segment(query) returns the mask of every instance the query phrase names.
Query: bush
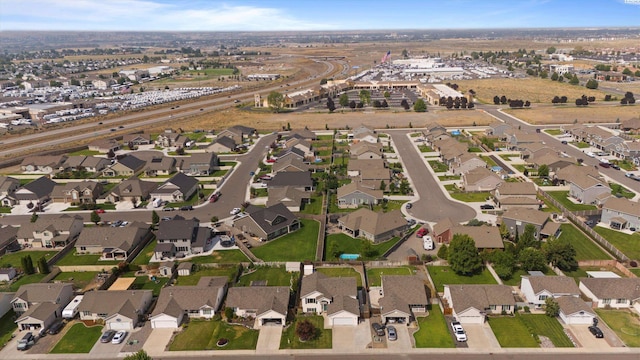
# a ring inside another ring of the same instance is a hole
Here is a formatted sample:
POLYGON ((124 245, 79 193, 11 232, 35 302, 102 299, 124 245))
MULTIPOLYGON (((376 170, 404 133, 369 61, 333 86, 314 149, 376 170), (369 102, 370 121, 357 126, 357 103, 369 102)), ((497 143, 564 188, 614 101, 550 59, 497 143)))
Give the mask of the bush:
POLYGON ((638 267, 638 263, 636 261, 632 260, 633 261, 630 261, 629 265, 634 268, 638 267))
POLYGON ((313 340, 316 335, 316 329, 314 325, 310 321, 305 319, 297 323, 295 332, 301 341, 306 341, 313 340))
POLYGON ((233 309, 229 307, 226 307, 224 310, 224 315, 228 322, 232 322, 231 321, 234 315, 233 309))
POLYGON ((523 309, 525 313, 530 313, 530 307, 528 306, 524 306, 523 309))

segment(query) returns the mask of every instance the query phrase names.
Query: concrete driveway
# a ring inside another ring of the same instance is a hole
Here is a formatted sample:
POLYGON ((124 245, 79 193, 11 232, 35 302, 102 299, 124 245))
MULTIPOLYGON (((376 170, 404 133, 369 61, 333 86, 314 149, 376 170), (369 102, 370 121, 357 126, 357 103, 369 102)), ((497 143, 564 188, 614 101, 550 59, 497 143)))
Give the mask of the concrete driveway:
POLYGON ((170 340, 173 334, 177 330, 170 328, 160 328, 158 329, 153 329, 143 346, 143 348, 151 357, 164 355, 164 351, 170 340))
POLYGON ((259 353, 273 352, 279 350, 282 332, 282 326, 274 325, 272 326, 262 326, 259 331, 259 335, 256 347, 256 351, 259 353))
POLYGON ((369 345, 372 341, 372 333, 370 329, 370 324, 369 319, 366 319, 355 327, 351 326, 334 326, 332 329, 332 350, 339 352, 348 352, 359 353, 369 345))
POLYGON ((123 347, 125 343, 129 338, 131 334, 129 332, 124 340, 121 344, 112 344, 111 342, 107 343, 102 343, 98 340, 93 347, 89 353, 91 355, 103 356, 106 355, 113 356, 113 359, 117 357, 123 347))
POLYGON ((480 349, 484 350, 495 349, 500 349, 500 345, 487 322, 484 324, 464 324, 463 326, 466 332, 467 336, 467 344, 468 348, 473 349, 480 349))
POLYGON ((401 350, 412 349, 413 347, 411 339, 411 335, 409 333, 408 328, 406 324, 393 324, 397 331, 397 341, 387 341, 387 348, 394 350, 401 350))
POLYGON ((611 335, 609 333, 603 330, 605 337, 600 339, 595 338, 593 334, 592 335, 588 329, 588 325, 567 325, 567 327, 571 332, 574 336, 577 342, 580 343, 577 345, 585 348, 597 350, 606 350, 611 348, 611 347, 606 338, 611 335))

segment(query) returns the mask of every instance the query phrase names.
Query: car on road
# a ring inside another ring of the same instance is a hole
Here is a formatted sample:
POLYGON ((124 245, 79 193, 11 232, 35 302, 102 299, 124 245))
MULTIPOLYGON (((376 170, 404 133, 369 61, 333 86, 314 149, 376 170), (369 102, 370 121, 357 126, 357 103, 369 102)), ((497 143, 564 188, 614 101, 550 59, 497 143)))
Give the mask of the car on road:
POLYGON ((589 331, 597 338, 604 338, 604 335, 602 331, 596 326, 589 326, 589 331))
POLYGON ((125 126, 121 125, 117 127, 120 129, 123 129, 124 127, 125 126))
POLYGON ((120 227, 124 227, 130 223, 127 221, 122 221, 120 225, 118 226, 120 227))
POLYGON ((108 330, 104 332, 100 338, 100 342, 102 343, 106 343, 110 342, 116 333, 114 330, 108 330))
POLYGON ((119 331, 114 335, 114 336, 111 341, 112 344, 118 344, 122 343, 127 335, 127 332, 123 330, 119 331))
POLYGON ((117 220, 111 223, 111 227, 117 227, 122 226, 120 225, 124 222, 121 220, 117 220))
POLYGON ((563 140, 562 139, 561 144, 567 145, 569 143, 565 140, 563 140))
POLYGON ((382 325, 376 322, 374 322, 373 324, 372 322, 372 327, 376 334, 376 335, 381 336, 385 336, 385 327, 382 325))
POLYGON ((235 98, 234 103, 238 103, 241 101, 237 99, 236 100, 235 98))
POLYGON ((222 194, 217 192, 215 193, 210 197, 209 202, 212 203, 216 202, 220 196, 222 194))
POLYGON ((104 123, 102 122, 98 122, 98 125, 102 125, 104 123))
POLYGON ((611 165, 609 163, 605 162, 601 162, 600 161, 599 166, 605 168, 609 168, 611 165))
POLYGON ((405 209, 411 209, 412 207, 412 203, 407 203, 405 207, 407 208, 405 209))
POLYGON ((596 156, 593 152, 587 151, 589 152, 585 152, 586 155, 592 158, 594 158, 596 156))
POLYGON ((180 210, 183 211, 189 211, 193 210, 193 206, 189 205, 184 206, 180 207, 180 210))
POLYGON ((618 165, 614 164, 612 164, 611 167, 612 168, 616 170, 620 170, 620 167, 618 165))
POLYGON ((495 206, 488 204, 484 204, 480 206, 480 209, 485 210, 495 209, 495 206))
POLYGON ((235 215, 241 212, 241 209, 239 208, 234 208, 230 211, 230 215, 235 215))
POLYGON ((111 128, 110 131, 114 132, 117 130, 115 128, 111 128))
POLYGON ((452 329, 455 337, 458 342, 463 342, 467 341, 467 337, 463 327, 462 326, 458 321, 453 321, 451 324, 452 329))
POLYGON ((200 108, 200 111, 204 111, 204 109, 202 108, 200 108))
POLYGON ((390 341, 396 341, 397 339, 397 331, 395 327, 393 326, 389 326, 387 327, 388 339, 390 341))
POLYGON ((105 210, 103 209, 97 209, 94 211, 98 214, 102 214, 105 213, 105 210))
POLYGON ((170 217, 164 217, 160 220, 163 221, 167 221, 173 219, 170 217))
POLYGON ((172 211, 176 210, 172 207, 167 207, 163 208, 163 211, 172 211))

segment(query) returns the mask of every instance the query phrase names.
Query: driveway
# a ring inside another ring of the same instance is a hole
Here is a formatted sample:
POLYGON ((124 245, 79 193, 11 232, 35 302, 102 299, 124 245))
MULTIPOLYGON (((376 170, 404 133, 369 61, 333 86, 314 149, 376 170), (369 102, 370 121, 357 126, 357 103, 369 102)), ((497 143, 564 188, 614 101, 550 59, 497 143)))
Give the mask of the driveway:
POLYGON ((170 328, 160 328, 158 329, 153 329, 143 346, 143 348, 151 357, 164 355, 165 349, 171 339, 173 333, 177 330, 170 328))
POLYGON ((267 325, 268 326, 262 326, 259 331, 259 335, 256 347, 256 351, 259 353, 273 352, 279 350, 282 332, 282 326, 275 325, 271 326, 267 325))
POLYGON ((348 352, 360 353, 364 349, 372 342, 372 333, 370 329, 370 324, 369 319, 366 319, 355 327, 351 326, 335 326, 332 330, 332 348, 334 351, 343 353, 348 352))
POLYGON ((397 341, 387 341, 387 348, 394 350, 404 350, 413 348, 411 337, 408 330, 408 326, 404 324, 393 324, 397 331, 397 341))
POLYGON ((111 342, 107 343, 102 343, 98 340, 93 347, 89 353, 90 355, 94 355, 102 357, 106 355, 112 356, 113 358, 117 357, 124 345, 126 341, 128 341, 131 334, 129 332, 124 340, 121 344, 112 344, 111 342))
POLYGON ((613 335, 601 328, 606 338, 599 339, 595 338, 593 334, 592 335, 588 329, 588 325, 567 325, 567 327, 571 332, 574 336, 577 342, 580 343, 577 345, 585 348, 597 350, 606 350, 611 348, 611 347, 607 340, 607 336, 608 337, 613 335))
POLYGON ((434 250, 424 250, 422 238, 419 238, 414 235, 412 235, 403 243, 392 253, 388 257, 389 260, 394 261, 405 261, 410 253, 411 249, 420 257, 424 254, 429 254, 435 257, 439 248, 439 246, 442 244, 434 243, 434 250))
POLYGON ((489 350, 490 349, 499 349, 500 346, 488 323, 483 324, 464 324, 463 326, 466 332, 467 336, 467 346, 471 349, 489 350))

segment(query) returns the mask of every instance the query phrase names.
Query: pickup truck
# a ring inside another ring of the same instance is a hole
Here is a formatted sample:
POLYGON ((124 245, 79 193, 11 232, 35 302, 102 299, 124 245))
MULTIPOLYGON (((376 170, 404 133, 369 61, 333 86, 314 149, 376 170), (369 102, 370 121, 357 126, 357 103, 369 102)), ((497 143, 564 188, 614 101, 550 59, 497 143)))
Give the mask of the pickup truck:
POLYGON ((457 341, 459 342, 463 342, 467 341, 467 337, 465 332, 461 324, 457 321, 453 321, 451 324, 452 329, 457 341))

